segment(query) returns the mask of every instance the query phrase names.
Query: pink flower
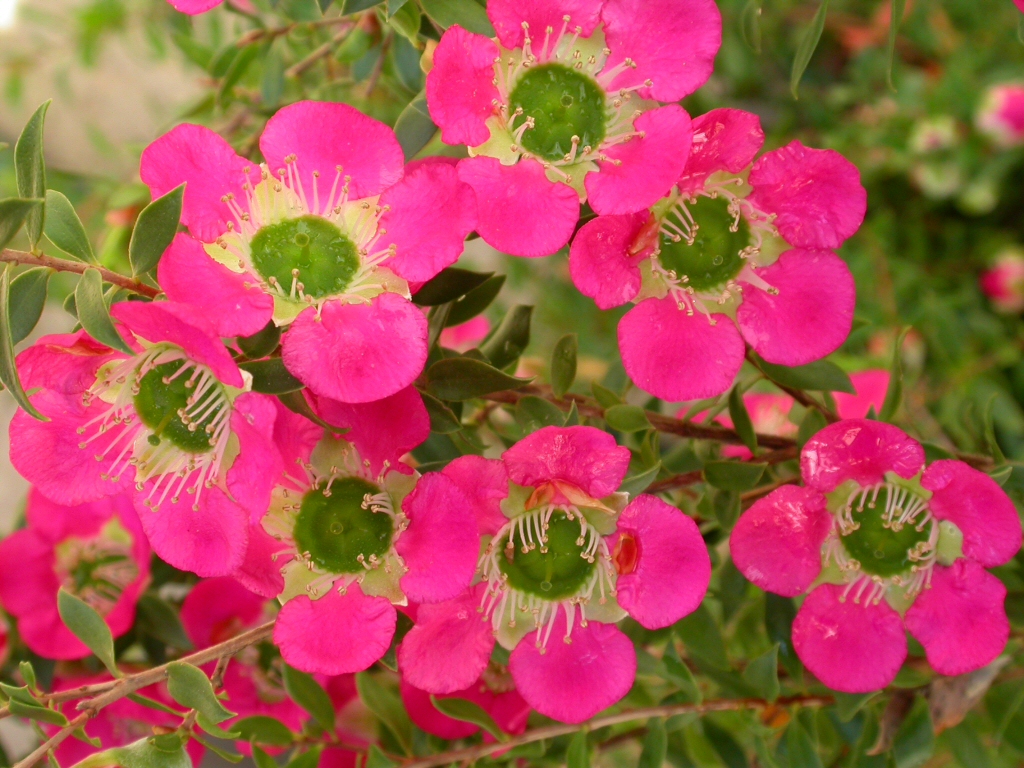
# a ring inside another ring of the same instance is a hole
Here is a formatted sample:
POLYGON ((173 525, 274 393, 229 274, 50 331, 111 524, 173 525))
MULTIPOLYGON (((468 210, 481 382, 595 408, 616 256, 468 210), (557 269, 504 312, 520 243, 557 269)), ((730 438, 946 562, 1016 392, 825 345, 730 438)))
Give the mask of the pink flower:
POLYGON ((990 87, 985 93, 976 116, 976 124, 979 130, 990 138, 999 146, 1009 148, 1024 144, 1024 83, 1006 83, 990 87))
POLYGON ((390 396, 413 382, 427 358, 427 319, 409 300, 409 282, 425 282, 459 258, 465 237, 477 225, 474 192, 459 180, 455 166, 441 159, 422 161, 403 168, 403 154, 392 129, 345 104, 302 101, 281 109, 269 120, 259 143, 266 162, 259 167, 237 155, 222 137, 201 126, 182 124, 152 143, 142 155, 141 176, 156 196, 187 182, 181 219, 193 237, 178 235, 160 262, 157 278, 170 299, 192 305, 203 313, 221 336, 251 335, 271 321, 289 328, 283 339, 282 354, 286 367, 316 394, 347 402, 367 402, 390 396))
POLYGON ((1024 13, 1024 0, 1014 0, 1014 2, 1018 9, 1019 10, 1023 13, 1024 13))
POLYGON ((730 537, 731 554, 738 569, 758 587, 790 598, 808 592, 791 629, 794 648, 808 669, 830 688, 851 693, 874 691, 891 683, 907 655, 906 630, 923 645, 931 666, 942 675, 959 675, 986 665, 1002 651, 1010 629, 1004 608, 1005 586, 985 569, 1008 562, 1021 546, 1021 522, 1012 502, 992 478, 960 461, 939 460, 926 467, 923 447, 893 425, 855 418, 829 425, 806 444, 800 459, 805 487, 783 486, 757 502, 741 517, 730 537))
POLYGON ((439 340, 441 346, 460 352, 465 352, 474 347, 487 336, 491 329, 491 324, 483 314, 478 316, 462 324, 444 329, 441 333, 439 340))
POLYGON ((249 515, 265 509, 274 478, 280 471, 280 457, 272 441, 275 399, 247 391, 246 379, 221 342, 199 323, 193 310, 167 302, 120 302, 110 309, 134 355, 103 347, 82 332, 45 337, 18 356, 17 364, 26 388, 41 388, 31 401, 50 421, 41 422, 20 411, 11 422, 11 462, 42 494, 59 505, 80 505, 134 489, 134 505, 153 549, 169 564, 204 576, 227 574, 238 568, 245 556, 249 515))
MULTIPOLYGON (((491 663, 484 671, 479 679, 464 689, 434 698, 459 698, 471 701, 486 711, 503 731, 510 734, 519 734, 525 731, 530 710, 529 706, 518 693, 507 670, 491 663)), ((403 678, 401 682, 401 697, 412 721, 424 731, 444 739, 459 739, 471 736, 480 730, 478 726, 468 722, 456 720, 440 712, 431 701, 431 694, 415 687, 403 678)), ((489 734, 484 735, 485 740, 493 740, 489 734)))
POLYGON ((497 33, 494 40, 467 31, 456 25, 446 31, 436 49, 426 86, 429 108, 446 144, 469 146, 470 158, 459 162, 458 175, 475 189, 479 205, 478 233, 491 245, 504 252, 527 257, 548 256, 566 244, 573 233, 582 200, 603 215, 629 213, 649 207, 666 194, 686 162, 691 132, 689 116, 677 103, 659 107, 658 102, 675 102, 699 88, 709 78, 721 40, 721 16, 712 0, 488 0, 487 13, 497 33))
POLYGON ((35 488, 29 494, 26 510, 27 525, 0 542, 0 600, 7 612, 18 619, 18 634, 33 652, 50 659, 80 659, 92 653, 62 622, 57 609, 57 593, 62 586, 89 604, 104 617, 114 637, 124 635, 134 623, 136 602, 149 583, 150 548, 129 497, 123 494, 75 506, 67 506, 51 502, 35 488))
POLYGON ((768 362, 790 366, 803 365, 833 352, 846 338, 851 327, 855 298, 854 282, 844 262, 832 252, 858 229, 865 213, 866 195, 856 168, 835 151, 808 149, 797 141, 766 154, 750 166, 764 139, 757 115, 731 109, 717 109, 693 121, 695 139, 686 167, 670 194, 647 210, 627 215, 600 216, 583 226, 571 244, 570 269, 575 285, 605 310, 631 301, 637 305, 624 316, 618 327, 619 346, 626 371, 640 388, 665 400, 680 401, 714 396, 728 390, 744 359, 746 341, 768 362))
POLYGON ((396 605, 439 602, 453 598, 471 583, 479 550, 479 536, 470 504, 454 481, 438 473, 421 477, 397 458, 429 435, 429 419, 418 393, 411 388, 381 402, 359 405, 317 402, 319 413, 330 424, 353 427, 344 439, 325 434, 300 416, 280 414, 278 440, 288 468, 274 491, 262 526, 277 541, 264 566, 280 573, 280 600, 283 604, 273 636, 288 664, 305 671, 334 675, 362 671, 387 652, 397 623, 396 605))
POLYGON ((1007 249, 997 256, 994 266, 980 275, 979 282, 982 290, 989 298, 997 311, 1005 313, 1019 313, 1024 310, 1024 253, 1017 249, 1007 249))
POLYGON ((519 442, 496 461, 468 455, 451 462, 441 473, 455 482, 472 502, 481 531, 490 540, 478 563, 482 582, 452 600, 418 609, 415 625, 398 650, 399 665, 406 681, 419 689, 445 695, 474 685, 488 665, 495 640, 511 652, 509 670, 519 694, 538 712, 565 722, 580 722, 620 700, 632 686, 637 663, 632 643, 614 624, 627 615, 651 629, 670 625, 699 606, 710 580, 710 560, 694 520, 655 497, 643 495, 627 505, 625 495, 616 492, 626 473, 631 454, 608 434, 590 427, 546 427, 519 442))

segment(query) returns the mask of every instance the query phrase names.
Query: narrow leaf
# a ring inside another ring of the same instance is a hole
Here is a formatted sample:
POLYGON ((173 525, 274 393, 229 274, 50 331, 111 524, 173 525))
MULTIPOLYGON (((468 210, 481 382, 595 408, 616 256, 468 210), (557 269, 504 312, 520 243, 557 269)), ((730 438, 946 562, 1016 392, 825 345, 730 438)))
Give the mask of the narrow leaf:
POLYGON ((809 63, 820 40, 824 27, 828 4, 828 0, 823 0, 811 22, 803 34, 795 55, 792 67, 790 81, 790 89, 794 99, 798 98, 799 85, 805 70, 809 63))
POLYGON ((439 698, 431 695, 431 700, 435 708, 444 714, 456 720, 467 722, 477 725, 499 741, 505 741, 509 738, 486 711, 477 704, 468 700, 454 697, 448 698, 439 698))
POLYGON ((290 666, 285 664, 284 677, 284 682, 286 690, 291 698, 314 718, 326 732, 333 732, 335 725, 335 710, 330 698, 321 686, 313 677, 290 666))
POLYGON ((263 715, 255 715, 238 720, 232 724, 232 729, 240 734, 240 737, 248 741, 275 747, 282 747, 289 746, 296 738, 289 728, 275 718, 263 715))
POLYGON ((267 753, 254 743, 250 742, 252 750, 253 762, 256 764, 257 768, 278 768, 277 763, 267 753))
POLYGON ((757 453, 757 442, 754 428, 750 417, 738 388, 734 387, 730 392, 728 402, 728 407, 734 430, 738 433, 744 444, 752 453, 757 453))
POLYGON ((740 28, 744 41, 755 53, 760 54, 762 50, 762 37, 760 23, 762 12, 762 0, 747 0, 740 17, 740 28))
POLYGON ((15 236, 31 212, 43 204, 42 198, 8 198, 0 201, 0 249, 4 248, 15 236))
POLYGON ((902 21, 906 0, 891 0, 890 12, 890 20, 888 33, 887 78, 887 82, 890 89, 895 91, 893 80, 893 71, 895 60, 896 45, 899 27, 902 21))
POLYGON ((356 673, 356 685, 359 696, 364 704, 394 735, 406 753, 412 755, 412 724, 399 697, 392 691, 382 686, 373 676, 366 672, 356 673))
POLYGON ((468 321, 483 312, 493 301, 500 291, 506 279, 505 275, 494 275, 469 292, 462 298, 455 302, 449 315, 447 323, 449 327, 455 326, 468 321))
POLYGON ((627 404, 617 404, 605 409, 604 417, 609 426, 619 431, 628 433, 646 430, 652 428, 644 410, 639 406, 627 404))
POLYGON ((644 471, 626 478, 620 487, 618 491, 628 493, 631 497, 644 492, 656 479, 662 468, 660 460, 655 465, 644 471))
POLYGON ((342 435, 348 432, 350 428, 333 425, 322 419, 312 408, 301 390, 276 395, 278 400, 291 411, 299 414, 337 435, 342 435))
POLYGON ((802 448, 812 437, 827 426, 827 422, 823 414, 816 408, 813 407, 808 409, 800 423, 797 434, 797 440, 798 446, 802 448))
POLYGON ((578 338, 577 334, 568 334, 560 338, 556 343, 552 353, 550 368, 550 379, 553 392, 557 398, 562 398, 571 387, 576 377, 577 370, 578 338))
POLYGON ((105 621, 96 610, 79 598, 62 587, 58 593, 58 612, 63 622, 73 634, 89 648, 113 676, 120 678, 121 674, 116 665, 112 634, 105 621))
MULTIPOLYGON (((879 420, 891 422, 902 404, 903 390, 902 349, 904 340, 911 327, 909 326, 903 328, 897 337, 889 369, 890 378, 884 401, 879 416, 879 420)), ((894 3, 903 1, 901 0, 894 0, 894 3)))
POLYGON ((82 275, 74 293, 79 321, 88 334, 101 343, 130 355, 136 354, 125 342, 115 327, 104 299, 102 277, 98 269, 88 268, 82 275))
POLYGON ((425 91, 421 91, 402 111, 395 122, 394 131, 406 160, 410 160, 426 146, 434 137, 438 130, 429 113, 426 98, 425 91))
POLYGON ((96 258, 85 228, 77 213, 67 197, 54 190, 47 190, 45 194, 45 221, 44 232, 48 239, 58 248, 79 261, 96 264, 96 258))
POLYGON ((789 367, 771 364, 759 358, 755 358, 758 366, 770 379, 781 385, 797 389, 820 391, 837 391, 855 394, 855 389, 848 375, 836 365, 826 360, 820 360, 803 366, 789 367))
POLYGON ((243 362, 238 367, 252 375, 252 390, 264 394, 282 395, 303 389, 303 384, 287 370, 282 358, 276 357, 262 360, 243 362))
POLYGON ((722 634, 709 610, 702 604, 693 612, 678 622, 674 626, 676 633, 686 646, 689 652, 716 668, 726 670, 729 666, 722 634))
POLYGON ((448 267, 440 272, 433 278, 422 285, 412 298, 414 303, 421 306, 436 306, 457 300, 482 284, 492 277, 494 273, 481 273, 455 267, 448 267))
POLYGON ((779 644, 775 643, 768 651, 749 662, 742 674, 743 679, 759 692, 762 698, 772 702, 778 697, 780 690, 778 675, 778 658, 779 644))
POLYGON ((534 396, 523 396, 516 405, 515 414, 516 420, 525 433, 530 433, 547 426, 562 426, 564 421, 564 413, 556 406, 546 399, 534 396))
POLYGON ((708 483, 719 489, 733 491, 744 491, 755 487, 760 480, 767 466, 765 463, 753 463, 733 461, 709 461, 704 468, 704 476, 708 483))
POLYGON ((249 359, 254 360, 266 357, 276 349, 281 338, 281 329, 271 320, 262 330, 248 337, 239 337, 237 341, 239 348, 249 359))
POLYGON ((433 364, 427 371, 428 387, 430 393, 442 400, 461 401, 483 396, 497 391, 520 388, 529 384, 530 380, 513 377, 484 362, 467 357, 443 359, 433 364))
POLYGON ((428 393, 420 391, 420 393, 430 418, 431 431, 443 434, 450 434, 459 431, 462 427, 460 420, 451 409, 440 400, 428 393))
POLYGON ((482 5, 470 0, 420 0, 424 11, 436 24, 445 29, 456 24, 471 32, 489 37, 494 37, 495 32, 482 5))
POLYGON ((395 768, 398 764, 385 755, 374 743, 369 747, 365 768, 395 768))
POLYGON ((785 736, 788 755, 790 765, 802 768, 822 768, 822 763, 814 742, 800 722, 798 718, 794 718, 787 728, 785 736))
POLYGON ((30 334, 38 322, 46 302, 48 282, 54 270, 44 267, 35 267, 22 272, 10 284, 10 301, 9 305, 11 341, 16 345, 30 334))
POLYGON ((68 724, 67 718, 60 712, 40 706, 28 705, 20 701, 12 700, 7 704, 11 714, 16 716, 60 726, 64 726, 68 724))
POLYGON ((587 736, 586 732, 581 730, 576 732, 571 739, 567 749, 567 768, 590 768, 590 752, 587 740, 587 736))
POLYGON ((180 219, 185 185, 183 184, 150 203, 141 211, 136 222, 129 245, 129 258, 134 275, 140 275, 150 271, 156 267, 161 257, 171 243, 177 230, 180 219))
POLYGON ((137 624, 139 629, 167 645, 183 650, 191 650, 193 646, 184 629, 178 614, 171 605, 152 592, 147 592, 140 597, 137 606, 137 624))
POLYGON ((183 706, 194 710, 214 724, 218 724, 234 716, 234 713, 225 708, 215 694, 210 679, 198 668, 185 662, 178 661, 169 663, 167 689, 172 698, 183 706))
POLYGON ((533 306, 515 305, 507 313, 493 333, 480 346, 480 351, 492 364, 495 368, 504 369, 518 359, 529 344, 532 313, 533 306))
MULTIPOLYGON (((30 118, 23 130, 15 146, 14 157, 18 191, 21 198, 44 198, 46 193, 46 175, 43 151, 43 132, 46 113, 51 102, 48 100, 41 105, 30 118)), ((44 222, 45 209, 41 207, 30 211, 26 223, 27 234, 33 251, 42 235, 44 222)))
POLYGON ((662 768, 665 761, 667 746, 667 738, 664 725, 664 721, 659 718, 653 718, 648 723, 648 731, 643 743, 643 747, 637 764, 638 768, 662 768))

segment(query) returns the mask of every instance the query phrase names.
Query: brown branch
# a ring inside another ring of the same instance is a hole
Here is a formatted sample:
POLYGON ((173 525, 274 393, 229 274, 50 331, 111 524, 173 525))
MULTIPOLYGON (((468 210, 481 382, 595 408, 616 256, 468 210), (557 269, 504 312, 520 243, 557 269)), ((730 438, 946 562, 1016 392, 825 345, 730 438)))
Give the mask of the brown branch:
POLYGON ((594 719, 578 725, 554 725, 535 729, 505 741, 478 745, 405 762, 402 768, 432 768, 462 761, 469 763, 500 751, 546 739, 572 734, 582 729, 593 730, 613 725, 658 717, 667 717, 683 714, 706 714, 711 712, 759 709, 776 706, 827 706, 834 703, 834 698, 827 696, 792 696, 778 699, 774 702, 751 698, 708 701, 700 704, 667 705, 627 711, 594 719))
POLYGON ((309 22, 297 22, 274 28, 252 30, 241 36, 235 43, 237 47, 241 48, 258 41, 266 39, 272 40, 289 33, 300 27, 315 28, 326 27, 341 24, 352 24, 351 19, 344 17, 334 17, 329 19, 325 19, 309 22))
POLYGON ((819 411, 829 423, 835 423, 841 419, 838 415, 808 395, 804 391, 786 386, 774 380, 764 372, 753 355, 753 350, 748 348, 746 359, 777 387, 791 397, 798 403, 807 408, 813 408, 819 411))
POLYGON ((341 42, 351 31, 355 27, 354 23, 351 23, 337 32, 329 42, 325 43, 316 49, 305 58, 286 70, 285 75, 290 78, 297 77, 301 75, 319 61, 332 53, 334 46, 341 42))
POLYGON ((0 263, 4 262, 34 266, 48 267, 57 271, 82 274, 88 269, 95 269, 99 271, 104 281, 151 298, 155 298, 161 293, 160 289, 153 287, 134 279, 95 265, 57 258, 43 254, 37 255, 27 252, 9 249, 0 251, 0 263))

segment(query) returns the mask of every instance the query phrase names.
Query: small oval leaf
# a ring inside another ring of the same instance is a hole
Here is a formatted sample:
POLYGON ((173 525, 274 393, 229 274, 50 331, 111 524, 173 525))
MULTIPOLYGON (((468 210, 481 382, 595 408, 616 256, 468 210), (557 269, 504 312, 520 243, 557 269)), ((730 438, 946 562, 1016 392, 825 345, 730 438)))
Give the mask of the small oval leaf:
POLYGON ((141 211, 136 222, 129 245, 129 258, 135 276, 151 271, 156 267, 161 257, 171 243, 177 230, 180 219, 185 185, 181 185, 161 197, 154 200, 141 211))
POLYGON ((4 248, 14 237, 33 210, 43 204, 43 200, 39 198, 8 198, 0 201, 0 249, 4 248))
MULTIPOLYGON (((44 198, 46 193, 46 172, 43 151, 43 133, 46 114, 51 102, 47 99, 34 113, 25 126, 15 146, 14 159, 18 191, 21 198, 44 198)), ((43 233, 45 210, 42 206, 31 210, 27 216, 26 229, 32 247, 34 250, 43 233)))
POLYGON ((431 366, 427 371, 428 387, 430 393, 442 400, 455 401, 462 401, 509 389, 517 389, 529 384, 530 380, 513 377, 482 361, 467 357, 458 357, 441 360, 431 366))
POLYGON ((49 421, 31 403, 21 384, 19 375, 15 363, 15 354, 12 339, 10 313, 10 274, 13 268, 14 264, 6 264, 0 274, 0 380, 16 401, 24 410, 35 418, 44 421, 49 421))
POLYGON ((17 344, 30 334, 38 322, 46 302, 48 281, 54 270, 44 267, 35 267, 22 272, 10 283, 10 331, 12 343, 17 344))
POLYGON ((795 55, 792 67, 790 81, 790 89, 794 99, 798 98, 799 84, 819 42, 824 27, 828 4, 828 0, 823 0, 811 22, 803 34, 795 55))
POLYGON ((45 202, 46 211, 44 232, 47 238, 58 248, 79 261, 96 264, 96 258, 86 230, 71 202, 61 193, 51 189, 46 191, 45 202))
POLYGON ((183 706, 194 710, 212 723, 218 724, 234 716, 234 713, 225 708, 215 694, 210 679, 198 668, 185 662, 178 661, 168 664, 168 672, 167 689, 172 698, 183 706))
POLYGON ((136 354, 125 342, 115 327, 104 298, 102 276, 96 268, 85 269, 74 293, 78 318, 84 330, 97 341, 109 347, 132 355, 136 354))
POLYGON ((568 392, 576 378, 578 349, 578 335, 573 333, 565 335, 556 342, 552 355, 550 366, 550 378, 552 390, 556 397, 561 398, 568 392))
POLYGON ((252 387, 253 391, 265 394, 281 395, 301 390, 304 385, 287 370, 282 359, 280 357, 240 363, 239 367, 252 375, 252 387))
POLYGON ((99 613, 84 601, 61 587, 58 593, 58 611, 61 619, 70 631, 90 649, 113 676, 120 677, 122 673, 116 668, 112 634, 108 626, 99 613))

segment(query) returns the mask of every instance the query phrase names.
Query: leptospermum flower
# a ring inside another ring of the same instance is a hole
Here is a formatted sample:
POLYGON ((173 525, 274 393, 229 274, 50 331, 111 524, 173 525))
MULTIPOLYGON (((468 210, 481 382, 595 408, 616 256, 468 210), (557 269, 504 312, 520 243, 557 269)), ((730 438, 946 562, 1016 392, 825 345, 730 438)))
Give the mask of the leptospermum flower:
POLYGON ((133 490, 136 511, 153 548, 168 564, 203 575, 224 575, 240 567, 246 552, 249 514, 265 511, 274 479, 280 471, 280 458, 272 439, 275 399, 248 391, 246 379, 221 342, 199 323, 191 309, 167 302, 120 302, 110 309, 134 355, 99 344, 84 332, 44 337, 16 358, 26 388, 41 388, 31 401, 50 420, 43 423, 20 411, 10 426, 12 464, 50 500, 63 505, 79 505, 133 490))
POLYGON ((470 503, 452 480, 436 473, 421 477, 398 458, 429 435, 429 419, 417 391, 409 389, 378 403, 355 405, 318 402, 318 411, 329 424, 352 429, 342 438, 310 430, 307 421, 297 416, 289 423, 282 418, 279 439, 288 469, 275 490, 262 527, 281 544, 273 559, 282 576, 281 607, 273 636, 287 663, 305 671, 332 675, 363 671, 380 658, 389 647, 397 621, 396 605, 439 602, 454 597, 471 583, 479 550, 479 536, 470 503))
POLYGON ((783 486, 757 502, 740 518, 730 537, 731 556, 742 574, 762 589, 790 597, 808 592, 792 625, 793 646, 806 667, 827 686, 845 692, 867 692, 882 688, 893 680, 907 655, 906 630, 922 644, 932 667, 942 675, 960 675, 989 664, 1002 650, 1009 634, 1003 583, 984 569, 1008 562, 1021 546, 1021 522, 1011 501, 991 477, 957 460, 939 460, 926 467, 923 447, 893 425, 856 418, 829 425, 806 443, 801 456, 801 473, 806 487, 783 486))
POLYGON ((80 659, 92 653, 62 622, 57 609, 58 589, 63 587, 89 604, 105 619, 113 636, 123 635, 134 623, 136 602, 149 583, 150 548, 128 495, 123 494, 76 506, 64 506, 48 500, 35 488, 29 494, 26 509, 26 527, 16 531, 0 542, 0 602, 9 613, 18 619, 18 633, 27 646, 38 655, 53 659, 80 659))
POLYGON ((990 87, 984 95, 976 117, 976 124, 979 130, 988 136, 998 145, 1005 148, 1015 147, 1024 144, 1024 83, 1005 83, 990 87))
POLYGON ((855 284, 845 264, 832 251, 860 227, 867 198, 856 168, 835 151, 810 149, 795 141, 752 162, 764 140, 757 115, 731 109, 717 109, 694 120, 695 142, 685 169, 670 194, 645 211, 628 215, 600 216, 583 226, 570 247, 570 270, 575 285, 604 309, 635 302, 618 326, 619 347, 627 373, 640 388, 665 400, 680 401, 714 396, 728 389, 744 361, 745 341, 770 363, 792 366, 809 363, 834 351, 846 338, 851 327, 855 300, 855 284))
POLYGON ((260 167, 237 155, 223 138, 202 126, 182 124, 152 143, 142 154, 141 177, 158 196, 186 182, 181 219, 192 235, 178 235, 158 266, 158 281, 170 298, 196 307, 222 336, 253 335, 271 321, 289 328, 282 341, 282 356, 286 367, 315 393, 345 402, 370 402, 391 395, 412 383, 421 371, 427 356, 427 319, 409 300, 409 282, 423 283, 459 258, 465 237, 476 227, 474 192, 459 180, 455 165, 443 159, 425 160, 405 167, 401 149, 392 129, 345 104, 304 101, 283 108, 269 120, 259 142, 266 162, 260 167))
POLYGON ((699 88, 709 78, 721 40, 721 16, 712 0, 548 0, 525 3, 514 0, 489 0, 486 10, 497 34, 494 39, 470 33, 455 24, 445 32, 433 55, 433 67, 427 77, 426 92, 431 114, 447 144, 466 144, 471 157, 459 163, 459 176, 476 191, 479 208, 478 232, 485 241, 503 252, 530 257, 549 255, 568 243, 578 219, 580 202, 587 200, 595 211, 606 214, 630 213, 653 205, 671 187, 686 162, 691 133, 689 116, 677 103, 659 107, 659 102, 675 102, 699 88))
POLYGON ((989 298, 997 311, 1004 313, 1019 313, 1024 310, 1024 251, 1017 248, 1010 248, 997 255, 993 266, 980 275, 979 283, 982 290, 989 298))
POLYGON ((472 500, 482 534, 490 538, 479 561, 481 582, 455 599, 418 609, 415 624, 398 650, 399 667, 409 684, 431 693, 448 694, 474 684, 488 666, 495 640, 511 651, 509 670, 519 693, 536 711, 564 722, 579 722, 620 700, 629 690, 635 677, 636 659, 632 644, 614 623, 629 615, 647 628, 667 627, 699 606, 710 580, 710 560, 694 520, 654 496, 644 495, 627 504, 626 494, 618 493, 630 460, 629 450, 617 446, 612 436, 593 427, 567 427, 545 427, 522 440, 494 461, 470 455, 456 459, 443 470, 472 500))
MULTIPOLYGON (((479 706, 492 717, 503 732, 514 735, 522 733, 526 730, 530 707, 518 693, 507 669, 491 663, 476 682, 464 689, 437 698, 459 698, 471 701, 479 706)), ((431 700, 431 694, 414 687, 403 678, 400 687, 401 698, 412 721, 424 731, 444 739, 459 739, 469 737, 481 730, 478 725, 449 717, 437 709, 431 700)), ((493 740, 489 733, 484 735, 485 740, 493 740)))

